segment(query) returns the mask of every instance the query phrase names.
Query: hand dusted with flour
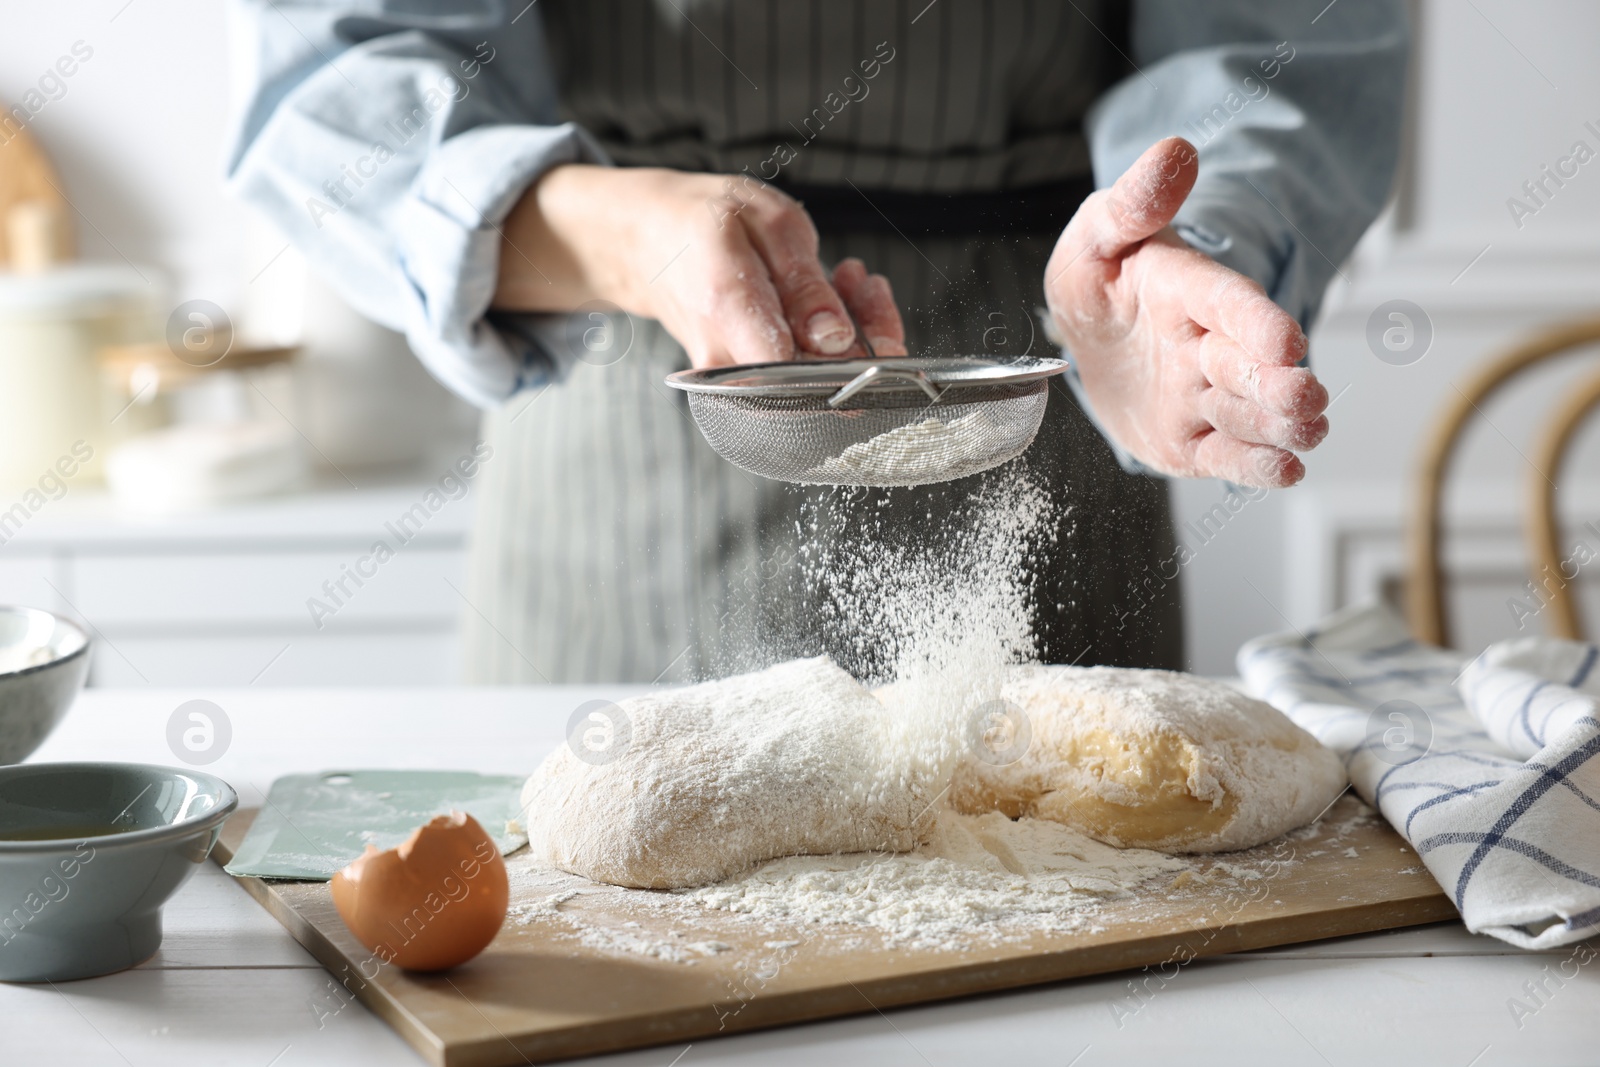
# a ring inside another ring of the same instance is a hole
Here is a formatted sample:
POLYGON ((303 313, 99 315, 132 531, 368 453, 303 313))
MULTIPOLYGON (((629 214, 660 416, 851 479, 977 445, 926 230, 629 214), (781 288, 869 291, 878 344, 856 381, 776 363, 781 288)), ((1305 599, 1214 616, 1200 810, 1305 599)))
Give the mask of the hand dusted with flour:
POLYGON ((648 694, 619 704, 631 728, 627 749, 609 763, 594 765, 581 760, 569 744, 556 749, 530 777, 521 795, 532 855, 563 870, 603 882, 642 889, 709 885, 774 857, 883 850, 910 851, 932 831, 940 771, 896 736, 899 726, 871 693, 826 658, 814 658, 687 688, 648 694))

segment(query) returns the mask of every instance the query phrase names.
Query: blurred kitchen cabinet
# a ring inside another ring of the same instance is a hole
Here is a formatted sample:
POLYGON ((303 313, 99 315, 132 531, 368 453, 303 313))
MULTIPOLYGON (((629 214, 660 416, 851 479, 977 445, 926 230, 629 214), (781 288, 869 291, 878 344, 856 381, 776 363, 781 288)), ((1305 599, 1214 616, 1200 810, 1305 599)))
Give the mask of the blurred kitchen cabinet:
POLYGON ((314 550, 288 545, 276 553, 256 544, 235 553, 209 546, 202 550, 140 555, 83 555, 72 563, 75 608, 102 629, 142 625, 180 627, 196 619, 228 626, 270 625, 288 633, 306 629, 311 634, 348 631, 353 623, 429 625, 440 619, 453 619, 462 604, 448 583, 462 584, 460 545, 406 546, 385 564, 359 562, 369 556, 370 544, 351 542, 314 550), (373 573, 357 586, 358 566, 373 573))
POLYGON ((62 574, 67 562, 55 554, 37 555, 18 553, 0 545, 0 604, 19 605, 41 608, 59 613, 67 613, 69 609, 56 591, 66 579, 62 574))
POLYGON ((257 636, 121 637, 113 648, 98 648, 91 678, 94 685, 112 687, 161 686, 233 686, 237 685, 317 687, 347 685, 449 685, 459 683, 455 634, 436 630, 382 633, 325 633, 312 640, 277 635, 257 636))
POLYGON ((467 530, 474 504, 454 482, 455 498, 424 482, 358 489, 326 489, 189 515, 156 519, 119 514, 103 492, 77 489, 39 509, 0 543, 0 602, 46 607, 86 622, 97 641, 89 684, 111 686, 451 684, 457 681, 457 641, 467 530))

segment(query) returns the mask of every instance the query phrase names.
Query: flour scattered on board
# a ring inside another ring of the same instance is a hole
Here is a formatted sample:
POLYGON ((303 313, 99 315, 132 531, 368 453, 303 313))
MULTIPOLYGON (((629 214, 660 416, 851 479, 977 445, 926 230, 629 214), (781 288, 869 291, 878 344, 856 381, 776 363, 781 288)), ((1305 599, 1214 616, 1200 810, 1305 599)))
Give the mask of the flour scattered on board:
POLYGON ((1053 822, 939 811, 935 832, 924 847, 906 854, 869 853, 777 859, 718 885, 677 891, 636 890, 601 884, 540 865, 525 850, 508 857, 513 924, 538 927, 540 936, 587 951, 693 967, 725 956, 760 984, 799 954, 853 951, 876 943, 907 951, 943 953, 994 945, 1029 945, 1042 935, 1098 933, 1131 918, 1158 923, 1167 913, 1190 916, 1200 900, 1219 924, 1270 896, 1270 887, 1315 851, 1342 851, 1354 830, 1380 817, 1353 797, 1320 821, 1256 849, 1219 856, 1174 857, 1148 851, 1114 849, 1053 822))
POLYGON ((923 949, 950 949, 975 933, 981 938, 997 936, 999 926, 1009 926, 1011 936, 1033 930, 1073 931, 1092 927, 1097 903, 1125 897, 1151 880, 1185 871, 1187 862, 1150 851, 1113 849, 1057 824, 1031 819, 1014 822, 998 813, 969 817, 941 810, 930 842, 912 853, 783 858, 763 865, 741 878, 681 893, 686 898, 710 909, 805 926, 843 922, 877 931, 891 944, 923 949))
MULTIPOLYGON (((1191 862, 1148 851, 1113 849, 1056 823, 1039 820, 1013 821, 997 813, 971 817, 941 809, 930 842, 913 852, 789 857, 771 861, 727 882, 696 889, 672 891, 629 890, 595 884, 548 893, 552 881, 580 878, 536 867, 524 852, 510 861, 515 897, 529 901, 512 907, 512 920, 525 924, 557 920, 575 927, 577 940, 588 947, 684 963, 730 949, 726 942, 700 937, 659 936, 663 918, 688 922, 709 912, 789 929, 838 924, 880 934, 890 944, 917 949, 950 950, 978 940, 1013 938, 1041 930, 1067 932, 1093 928, 1095 908, 1105 901, 1125 898, 1151 881, 1169 882, 1191 862), (653 913, 612 926, 588 925, 564 904, 584 897, 604 902, 608 914, 653 913)), ((768 948, 791 948, 801 943, 790 938, 765 941, 768 948)))

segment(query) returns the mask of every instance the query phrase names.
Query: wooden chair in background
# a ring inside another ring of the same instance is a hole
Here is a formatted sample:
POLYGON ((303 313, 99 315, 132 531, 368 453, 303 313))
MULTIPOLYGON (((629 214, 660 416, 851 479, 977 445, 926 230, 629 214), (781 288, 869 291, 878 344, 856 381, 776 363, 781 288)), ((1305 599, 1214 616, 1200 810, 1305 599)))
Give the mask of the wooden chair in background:
MULTIPOLYGON (((1443 486, 1465 427, 1474 415, 1483 415, 1481 406, 1520 373, 1560 355, 1600 342, 1599 317, 1552 328, 1492 360, 1461 387, 1433 425, 1423 445, 1413 516, 1408 533, 1408 570, 1405 592, 1407 618, 1415 638, 1442 647, 1451 646, 1441 554, 1443 486)), ((1567 395, 1543 430, 1529 461, 1537 467, 1530 475, 1529 515, 1526 528, 1535 585, 1548 600, 1545 632, 1553 636, 1582 638, 1582 628, 1570 582, 1542 583, 1544 574, 1561 575, 1562 556, 1555 489, 1566 453, 1578 428, 1600 403, 1600 375, 1586 380, 1567 395)))

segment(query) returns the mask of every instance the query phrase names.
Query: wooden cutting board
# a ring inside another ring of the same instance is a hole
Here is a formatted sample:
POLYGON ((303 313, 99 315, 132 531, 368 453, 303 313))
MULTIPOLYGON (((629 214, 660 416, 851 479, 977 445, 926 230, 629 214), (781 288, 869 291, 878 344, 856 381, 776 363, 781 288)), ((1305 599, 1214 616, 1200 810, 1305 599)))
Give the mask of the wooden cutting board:
MULTIPOLYGON (((1145 986, 1162 983, 1191 958, 1453 919, 1454 906, 1399 836, 1356 797, 1346 794, 1317 825, 1258 849, 1194 862, 1194 870, 1142 897, 1102 904, 1092 933, 1035 933, 1020 941, 920 950, 888 945, 880 935, 860 927, 754 928, 749 919, 720 912, 698 913, 689 932, 681 921, 640 922, 640 909, 620 907, 625 889, 583 894, 525 922, 510 920, 484 954, 461 968, 438 975, 411 975, 391 966, 379 967, 339 920, 326 883, 237 879, 335 978, 326 1010, 336 1011, 353 996, 384 1019, 431 1063, 447 1067, 501 1067, 669 1043, 1146 966, 1145 986), (651 955, 636 950, 654 944, 711 945, 715 952, 651 955), (573 937, 573 921, 607 937, 573 937)), ((246 809, 227 821, 213 858, 228 862, 255 813, 246 809)), ((1120 1010, 1136 1014, 1142 1002, 1131 994, 1120 1010)), ((534 900, 519 900, 514 878, 513 912, 534 900)))

